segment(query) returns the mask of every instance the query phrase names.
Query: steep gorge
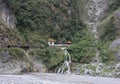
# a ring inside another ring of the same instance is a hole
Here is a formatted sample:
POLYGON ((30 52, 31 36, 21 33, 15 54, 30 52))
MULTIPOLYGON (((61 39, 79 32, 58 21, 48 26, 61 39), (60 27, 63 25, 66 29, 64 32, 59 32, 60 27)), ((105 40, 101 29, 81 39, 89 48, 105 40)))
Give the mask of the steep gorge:
MULTIPOLYGON (((93 35, 95 39, 94 43, 97 45, 98 45, 98 39, 99 41, 98 35, 97 26, 100 22, 103 17, 104 19, 104 16, 103 15, 105 10, 106 10, 107 6, 106 2, 107 4, 106 0, 96 0, 98 1, 94 0, 90 0, 88 3, 88 15, 89 19, 88 17, 88 23, 90 26, 93 33, 93 35)), ((102 62, 100 60, 100 53, 98 49, 96 47, 95 51, 96 49, 96 52, 94 60, 95 61, 98 63, 102 62)))
MULTIPOLYGON (((21 1, 13 0, 15 1, 8 0, 5 2, 2 0, 0 2, 0 13, 1 17, 0 24, 0 53, 1 59, 6 60, 16 59, 21 62, 14 63, 16 63, 15 68, 16 66, 20 67, 20 63, 22 62, 23 63, 22 67, 24 67, 25 71, 27 66, 29 72, 30 70, 35 68, 32 66, 30 68, 30 59, 33 59, 38 60, 34 63, 33 64, 33 60, 31 65, 37 65, 36 67, 40 70, 41 67, 47 67, 49 72, 53 72, 55 68, 59 66, 63 61, 64 57, 63 56, 63 52, 58 48, 52 48, 47 45, 47 39, 50 38, 54 38, 56 41, 65 42, 69 40, 73 42, 73 46, 67 48, 70 53, 72 58, 72 62, 76 64, 77 64, 78 62, 78 74, 86 75, 87 74, 96 76, 110 76, 109 72, 113 75, 114 75, 111 70, 110 72, 109 69, 116 66, 110 66, 105 64, 101 64, 102 62, 106 63, 115 62, 114 57, 114 53, 113 53, 108 49, 112 47, 112 50, 116 49, 113 45, 115 44, 115 46, 120 45, 119 40, 117 40, 117 44, 116 42, 111 43, 113 41, 120 38, 119 31, 119 24, 120 20, 119 17, 120 13, 119 12, 119 8, 117 8, 111 12, 110 10, 111 4, 117 4, 113 2, 108 0, 73 0, 55 0, 57 1, 50 0, 46 1, 38 0, 33 1, 31 0, 25 1, 21 1), (19 46, 27 46, 29 50, 20 49, 19 46), (14 48, 5 48, 9 46, 7 45, 12 45, 13 47, 14 48), (98 62, 98 65, 94 65, 94 62, 98 62), (79 67, 80 63, 84 64, 83 65, 79 67), (44 65, 39 66, 37 66, 41 64, 44 63, 44 65), (105 72, 104 70, 109 70, 108 71, 105 72), (17 46, 18 47, 14 47, 14 45, 17 46), (90 65, 87 63, 91 63, 90 65)), ((120 57, 119 52, 115 52, 117 59, 120 57)), ((12 66, 7 64, 6 64, 6 66, 12 66)), ((8 64, 11 63, 12 62, 8 62, 8 64)), ((119 48, 116 50, 119 51, 119 48)), ((120 75, 118 74, 117 78, 120 75)), ((4 67, 3 65, 0 66, 4 67)))
POLYGON ((17 29, 15 28, 16 26, 16 20, 14 15, 12 11, 6 4, 4 0, 0 0, 0 47, 8 45, 13 45, 18 43, 19 35, 17 29))
POLYGON ((21 42, 21 40, 23 40, 17 28, 16 29, 16 25, 17 23, 16 18, 10 7, 8 5, 6 1, 2 0, 0 0, 0 74, 20 74, 22 72, 28 72, 37 71, 37 72, 42 69, 38 68, 40 67, 44 67, 45 66, 41 64, 43 63, 38 62, 34 65, 32 61, 28 60, 30 59, 32 58, 28 58, 27 51, 23 50, 25 49, 20 49, 19 46, 21 42), (12 48, 8 48, 11 46, 12 46, 12 48), (39 63, 38 65, 36 64, 39 63))
MULTIPOLYGON (((94 41, 93 41, 95 45, 94 49, 95 53, 93 59, 90 64, 84 64, 84 63, 79 65, 75 67, 76 69, 76 73, 78 74, 87 75, 98 76, 119 77, 119 69, 116 69, 116 68, 119 64, 119 56, 120 58, 119 51, 119 32, 119 27, 117 25, 119 24, 119 20, 120 19, 115 17, 117 16, 119 17, 119 8, 111 12, 109 11, 113 9, 109 9, 111 5, 112 1, 106 0, 90 0, 87 2, 88 12, 88 19, 86 20, 89 25, 90 31, 93 33, 94 41), (117 62, 118 64, 115 63, 117 62), (112 63, 113 65, 110 64, 112 63)), ((115 3, 117 3, 117 0, 116 1, 115 3)), ((77 49, 77 46, 76 47, 77 49)))
POLYGON ((6 4, 4 0, 0 0, 0 16, 1 22, 3 22, 7 27, 12 29, 15 28, 16 24, 16 20, 14 16, 14 15, 11 10, 6 4))

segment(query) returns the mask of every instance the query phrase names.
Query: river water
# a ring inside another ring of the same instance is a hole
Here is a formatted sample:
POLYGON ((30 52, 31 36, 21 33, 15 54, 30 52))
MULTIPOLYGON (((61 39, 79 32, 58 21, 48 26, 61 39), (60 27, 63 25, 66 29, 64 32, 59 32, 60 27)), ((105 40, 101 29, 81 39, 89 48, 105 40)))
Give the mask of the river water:
POLYGON ((120 84, 120 79, 112 78, 96 77, 85 76, 73 75, 69 75, 53 74, 46 74, 34 73, 36 74, 22 75, 0 75, 0 84, 120 84))

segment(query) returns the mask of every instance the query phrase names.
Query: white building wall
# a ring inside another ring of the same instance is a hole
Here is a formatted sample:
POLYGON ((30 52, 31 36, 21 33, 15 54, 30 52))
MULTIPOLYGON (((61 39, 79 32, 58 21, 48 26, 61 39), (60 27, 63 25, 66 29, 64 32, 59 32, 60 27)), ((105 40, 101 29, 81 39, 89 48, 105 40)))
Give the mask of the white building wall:
POLYGON ((55 42, 48 42, 48 45, 52 45, 53 47, 54 43, 55 42))

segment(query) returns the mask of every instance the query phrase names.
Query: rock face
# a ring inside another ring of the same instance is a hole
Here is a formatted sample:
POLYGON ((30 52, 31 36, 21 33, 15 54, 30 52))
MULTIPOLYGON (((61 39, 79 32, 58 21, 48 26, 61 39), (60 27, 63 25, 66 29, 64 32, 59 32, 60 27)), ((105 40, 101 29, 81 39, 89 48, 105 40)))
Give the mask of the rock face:
POLYGON ((117 39, 111 43, 110 48, 110 49, 114 49, 118 47, 119 45, 120 47, 120 39, 117 39))
POLYGON ((73 70, 74 74, 76 74, 86 76, 93 76, 108 77, 115 77, 119 78, 120 76, 120 63, 116 64, 111 64, 107 65, 107 64, 100 63, 96 64, 98 63, 94 64, 96 63, 91 63, 89 64, 83 64, 79 65, 75 64, 73 70))
POLYGON ((118 61, 119 63, 120 59, 120 39, 117 39, 115 40, 111 43, 110 48, 111 50, 115 50, 115 55, 116 61, 118 61))
MULTIPOLYGON (((92 32, 95 40, 94 42, 97 46, 98 42, 98 38, 99 40, 98 32, 99 34, 97 27, 100 22, 105 16, 106 13, 104 12, 106 11, 108 7, 107 2, 107 0, 89 0, 88 3, 88 22, 92 32)), ((100 55, 100 53, 98 49, 96 48, 95 47, 96 54, 95 55, 95 59, 94 57, 93 62, 101 62, 100 55)))
POLYGON ((16 24, 16 20, 14 16, 14 15, 10 9, 7 5, 5 1, 4 0, 0 0, 0 48, 2 46, 11 45, 16 43, 17 39, 16 40, 17 34, 16 35, 17 31, 15 28, 16 24))
POLYGON ((20 47, 19 49, 18 46, 19 44, 20 46, 20 37, 19 33, 16 28, 16 20, 14 16, 14 15, 11 10, 7 4, 5 0, 0 0, 0 74, 15 74, 31 72, 44 72, 46 71, 46 67, 45 69, 44 66, 39 60, 33 61, 32 58, 30 58, 28 53, 23 50, 21 51, 20 47), (7 47, 9 47, 12 46, 12 49, 7 47), (15 47, 16 46, 18 47, 15 47))
POLYGON ((119 8, 114 10, 114 11, 111 12, 110 10, 114 9, 111 7, 116 6, 118 5, 116 4, 117 5, 112 5, 112 3, 117 3, 117 0, 104 0, 105 4, 106 4, 105 11, 102 12, 104 13, 100 16, 101 18, 105 15, 104 14, 106 15, 105 18, 104 17, 98 25, 97 28, 98 32, 98 36, 99 40, 103 41, 104 43, 105 41, 104 46, 106 46, 108 41, 108 45, 109 43, 110 42, 111 42, 109 46, 107 47, 109 47, 108 50, 110 49, 112 50, 116 50, 115 53, 115 57, 118 62, 120 61, 120 46, 119 48, 120 44, 120 10, 119 8), (107 9, 107 13, 105 12, 107 9))
POLYGON ((20 73, 21 70, 19 62, 17 60, 13 60, 13 58, 8 51, 1 51, 0 54, 1 54, 0 57, 0 74, 6 73, 10 72, 8 73, 20 73))
MULTIPOLYGON (((30 57, 27 51, 26 53, 24 50, 21 52, 22 54, 20 56, 18 55, 15 56, 15 54, 14 56, 15 53, 13 51, 14 54, 13 54, 10 53, 10 50, 0 50, 0 74, 18 74, 32 72, 46 72, 46 68, 45 67, 40 60, 37 60, 33 61, 33 58, 30 57)), ((19 50, 17 53, 16 51, 16 53, 17 54, 19 51, 19 54, 20 54, 19 50)))
POLYGON ((14 15, 13 16, 12 12, 5 2, 5 0, 0 0, 0 74, 3 73, 20 73, 20 72, 22 69, 20 65, 20 62, 19 61, 14 59, 14 57, 11 57, 13 56, 9 53, 10 52, 6 50, 5 52, 4 49, 2 50, 3 45, 4 47, 13 43, 13 45, 16 41, 16 35, 17 37, 16 33, 15 35, 16 29, 15 30, 16 22, 14 15))
POLYGON ((117 36, 115 37, 120 38, 120 8, 119 10, 115 12, 114 21, 115 22, 113 22, 117 30, 116 33, 117 36))
POLYGON ((116 39, 110 44, 110 49, 115 50, 115 57, 118 62, 120 62, 120 9, 116 11, 113 17, 113 23, 116 29, 116 33, 115 31, 116 35, 116 39))
POLYGON ((15 18, 10 9, 5 3, 4 0, 0 0, 0 21, 1 21, 9 28, 15 28, 16 22, 15 18))
POLYGON ((115 38, 116 39, 112 41, 110 45, 110 48, 111 50, 115 50, 115 57, 117 62, 120 62, 120 9, 119 9, 115 11, 113 15, 113 23, 114 27, 113 27, 115 30, 115 37, 114 35, 115 38))

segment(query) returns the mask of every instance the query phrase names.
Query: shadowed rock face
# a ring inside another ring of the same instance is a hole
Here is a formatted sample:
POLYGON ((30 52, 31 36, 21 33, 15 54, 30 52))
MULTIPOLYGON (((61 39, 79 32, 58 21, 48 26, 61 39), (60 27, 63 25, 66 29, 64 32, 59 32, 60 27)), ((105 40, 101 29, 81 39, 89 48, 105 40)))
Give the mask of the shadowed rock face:
POLYGON ((0 21, 1 21, 9 28, 14 28, 16 24, 16 22, 15 18, 10 9, 5 3, 4 0, 0 0, 0 21))
POLYGON ((118 62, 120 62, 120 10, 117 10, 114 15, 113 18, 113 23, 115 26, 116 30, 115 34, 116 32, 116 37, 115 35, 116 39, 111 43, 110 48, 110 49, 115 50, 116 50, 115 57, 118 62))
POLYGON ((115 37, 120 38, 120 10, 119 10, 117 11, 116 12, 114 18, 114 24, 117 30, 116 33, 117 36, 115 37))
POLYGON ((1 52, 0 50, 0 74, 6 73, 10 73, 8 74, 13 73, 20 73, 21 69, 19 62, 17 60, 13 60, 13 59, 8 51, 5 51, 1 52))
POLYGON ((7 0, 0 0, 0 47, 3 46, 10 45, 11 44, 15 44, 17 42, 17 38, 16 35, 17 37, 16 32, 17 32, 15 28, 16 26, 16 20, 14 16, 14 15, 10 9, 7 5, 5 1, 7 0))
POLYGON ((118 61, 119 63, 120 59, 120 39, 116 39, 118 40, 113 41, 110 46, 111 51, 112 50, 116 50, 115 57, 117 62, 118 61))
MULTIPOLYGON (((94 43, 97 44, 98 44, 98 38, 99 40, 98 32, 99 34, 97 27, 98 25, 105 16, 106 14, 105 10, 106 11, 108 7, 107 2, 107 0, 89 0, 88 3, 88 22, 92 32, 95 40, 94 43)), ((97 62, 97 63, 101 62, 100 55, 100 53, 98 49, 96 48, 95 47, 96 52, 95 57, 93 60, 93 62, 97 62)))
POLYGON ((110 49, 114 49, 118 47, 119 45, 120 47, 120 39, 116 39, 118 40, 113 41, 110 46, 110 49))
POLYGON ((29 56, 28 52, 24 51, 20 53, 22 53, 19 57, 19 55, 14 56, 16 55, 11 55, 10 51, 4 50, 0 50, 0 74, 19 74, 23 73, 36 72, 46 72, 46 68, 44 64, 39 60, 36 60, 33 58, 29 56), (32 60, 34 59, 34 61, 32 60))

